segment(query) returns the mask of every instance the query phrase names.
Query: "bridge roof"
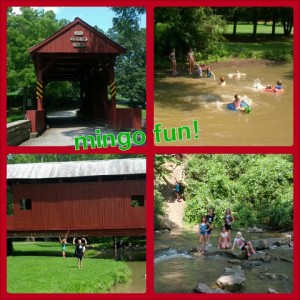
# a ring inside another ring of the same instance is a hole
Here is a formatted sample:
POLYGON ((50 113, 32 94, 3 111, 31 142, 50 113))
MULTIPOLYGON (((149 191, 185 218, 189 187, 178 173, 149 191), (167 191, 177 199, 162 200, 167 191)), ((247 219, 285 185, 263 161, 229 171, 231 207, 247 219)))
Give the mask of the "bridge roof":
POLYGON ((109 38, 79 18, 75 18, 73 22, 70 23, 44 40, 30 48, 29 52, 33 60, 38 79, 46 83, 52 81, 81 81, 96 72, 105 68, 110 61, 114 63, 116 56, 126 53, 126 49, 109 38))
POLYGON ((127 158, 125 159, 102 160, 94 161, 82 161, 60 162, 34 163, 18 164, 7 164, 7 180, 18 179, 37 179, 56 178, 79 177, 97 176, 120 175, 146 174, 146 158, 127 158))

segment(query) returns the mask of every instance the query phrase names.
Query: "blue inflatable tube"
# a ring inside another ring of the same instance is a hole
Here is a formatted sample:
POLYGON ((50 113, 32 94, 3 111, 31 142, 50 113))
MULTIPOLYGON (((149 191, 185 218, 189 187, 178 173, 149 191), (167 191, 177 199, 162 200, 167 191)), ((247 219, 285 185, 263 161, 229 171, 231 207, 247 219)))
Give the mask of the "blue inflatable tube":
MULTIPOLYGON (((227 109, 237 111, 239 111, 235 108, 233 103, 228 103, 227 105, 227 109)), ((240 106, 243 108, 245 107, 249 107, 249 106, 246 102, 242 101, 241 102, 240 106)))

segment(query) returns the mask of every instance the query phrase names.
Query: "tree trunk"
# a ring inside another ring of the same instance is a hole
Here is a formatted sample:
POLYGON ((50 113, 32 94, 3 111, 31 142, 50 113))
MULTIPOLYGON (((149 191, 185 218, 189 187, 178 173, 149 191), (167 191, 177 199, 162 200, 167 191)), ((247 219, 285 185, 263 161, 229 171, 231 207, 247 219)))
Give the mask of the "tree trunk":
POLYGON ((257 28, 257 9, 255 8, 253 8, 253 29, 252 38, 254 39, 256 38, 257 28))
POLYGON ((293 28, 293 13, 292 9, 288 8, 289 9, 284 9, 282 13, 282 23, 284 31, 284 35, 286 36, 290 36, 292 28, 293 28))
POLYGON ((13 242, 12 238, 7 238, 7 256, 13 255, 13 242))
POLYGON ((274 16, 272 19, 272 34, 271 32, 272 38, 275 38, 275 34, 276 24, 276 19, 274 16))
POLYGON ((234 13, 234 18, 233 31, 233 35, 235 38, 237 31, 237 25, 238 17, 236 9, 234 13))

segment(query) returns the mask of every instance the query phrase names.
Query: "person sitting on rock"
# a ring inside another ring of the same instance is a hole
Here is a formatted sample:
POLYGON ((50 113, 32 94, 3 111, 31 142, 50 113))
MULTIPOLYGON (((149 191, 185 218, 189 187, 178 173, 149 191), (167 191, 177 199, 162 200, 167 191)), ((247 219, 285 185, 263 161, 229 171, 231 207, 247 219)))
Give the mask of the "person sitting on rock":
POLYGON ((242 237, 242 233, 241 232, 237 232, 237 235, 235 239, 234 238, 233 246, 231 250, 235 250, 234 249, 236 245, 240 250, 245 250, 247 254, 248 257, 251 256, 250 251, 254 254, 256 253, 254 249, 253 248, 252 243, 247 241, 242 237))
POLYGON ((230 236, 230 235, 226 229, 224 225, 221 230, 219 238, 218 247, 220 249, 229 249, 231 241, 230 236))

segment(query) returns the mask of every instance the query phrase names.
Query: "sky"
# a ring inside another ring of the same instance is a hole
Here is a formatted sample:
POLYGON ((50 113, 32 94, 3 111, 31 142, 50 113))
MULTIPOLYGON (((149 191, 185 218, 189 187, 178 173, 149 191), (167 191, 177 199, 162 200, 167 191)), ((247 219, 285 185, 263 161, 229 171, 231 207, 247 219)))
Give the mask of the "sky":
MULTIPOLYGON (((56 18, 59 20, 64 18, 72 22, 77 16, 87 23, 92 26, 96 25, 105 32, 112 27, 112 19, 115 15, 113 11, 108 7, 31 7, 37 9, 44 9, 44 11, 53 10, 56 15, 56 18)), ((140 27, 145 28, 146 26, 146 18, 145 13, 141 18, 140 27)), ((15 14, 19 13, 19 7, 12 7, 15 14)))

